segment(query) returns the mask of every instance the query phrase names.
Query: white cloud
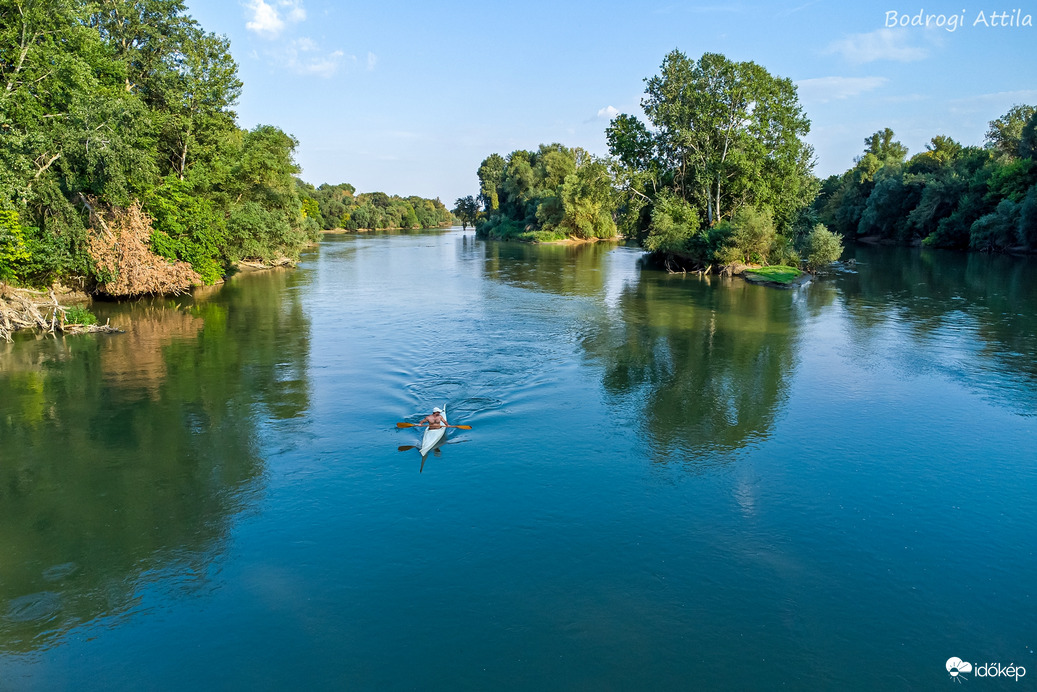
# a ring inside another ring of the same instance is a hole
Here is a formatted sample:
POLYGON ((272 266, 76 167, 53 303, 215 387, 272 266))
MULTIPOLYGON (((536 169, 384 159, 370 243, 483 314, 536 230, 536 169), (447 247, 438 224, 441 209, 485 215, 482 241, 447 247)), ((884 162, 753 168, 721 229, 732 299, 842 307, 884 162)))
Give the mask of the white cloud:
POLYGON ((286 27, 286 23, 298 23, 306 20, 306 12, 300 0, 276 0, 276 6, 268 3, 264 0, 249 0, 244 5, 250 14, 250 19, 246 23, 246 28, 264 38, 273 39, 278 37, 286 27))
POLYGON ((824 102, 855 97, 883 86, 889 81, 884 77, 846 77, 833 76, 800 80, 796 82, 800 96, 806 101, 824 102))
POLYGON ((377 62, 377 56, 371 52, 367 52, 367 70, 370 71, 374 70, 377 62))
POLYGON ((610 120, 619 114, 619 110, 609 104, 608 106, 601 108, 597 113, 597 118, 610 119, 610 120))
POLYGON ((253 0, 246 4, 246 8, 252 13, 251 20, 246 23, 246 28, 262 36, 273 38, 280 34, 285 25, 275 8, 262 0, 253 0))
POLYGON ((837 53, 853 64, 861 64, 881 60, 889 60, 901 62, 910 62, 924 59, 929 55, 926 49, 908 44, 909 33, 892 29, 883 28, 869 33, 853 34, 829 44, 826 54, 837 53))
POLYGON ((341 67, 346 56, 343 51, 338 50, 322 55, 318 54, 318 47, 311 39, 303 37, 290 42, 285 45, 281 60, 285 66, 295 73, 303 75, 312 75, 329 78, 336 74, 341 67))
POLYGON ((307 15, 305 10, 302 5, 301 0, 280 0, 278 5, 286 9, 286 18, 288 22, 297 23, 305 20, 307 15))

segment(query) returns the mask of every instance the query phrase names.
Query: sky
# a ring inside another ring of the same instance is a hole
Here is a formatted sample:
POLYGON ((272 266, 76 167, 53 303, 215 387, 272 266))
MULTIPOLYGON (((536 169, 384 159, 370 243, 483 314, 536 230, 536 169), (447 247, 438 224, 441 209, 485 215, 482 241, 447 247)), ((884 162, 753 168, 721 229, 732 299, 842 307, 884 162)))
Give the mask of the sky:
POLYGON ((1037 1, 1010 0, 1004 8, 966 0, 926 4, 901 0, 882 3, 809 0, 763 3, 593 1, 393 2, 306 0, 188 0, 188 12, 208 31, 228 36, 244 87, 236 109, 241 127, 274 124, 299 139, 296 155, 303 179, 313 184, 349 182, 360 191, 439 198, 451 208, 458 197, 478 194, 477 168, 485 156, 556 142, 606 156, 605 128, 618 112, 644 117, 640 107, 646 79, 656 74, 666 54, 676 48, 695 60, 706 52, 719 52, 736 61, 755 61, 774 75, 793 80, 812 128, 806 140, 814 147, 818 177, 841 173, 854 164, 869 134, 889 126, 912 154, 923 150, 932 137, 945 134, 966 145, 983 145, 988 123, 1018 104, 1037 104, 1037 1))

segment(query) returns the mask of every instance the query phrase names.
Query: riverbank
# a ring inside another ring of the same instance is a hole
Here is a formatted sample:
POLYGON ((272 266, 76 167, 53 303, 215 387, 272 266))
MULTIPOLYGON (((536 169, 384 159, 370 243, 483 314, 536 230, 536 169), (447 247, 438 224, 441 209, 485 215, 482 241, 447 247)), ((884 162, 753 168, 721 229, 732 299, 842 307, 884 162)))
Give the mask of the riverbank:
POLYGON ((96 324, 96 317, 82 305, 91 301, 87 294, 57 286, 48 292, 9 287, 0 292, 0 340, 10 342, 15 331, 32 330, 44 333, 80 334, 85 333, 112 333, 121 331, 107 323, 96 324), (63 306, 57 296, 60 291, 62 295, 63 306))
POLYGON ((583 238, 571 237, 559 240, 541 241, 531 240, 522 242, 531 242, 536 244, 551 245, 578 245, 595 243, 600 242, 620 242, 625 239, 621 236, 616 236, 609 238, 583 238))
POLYGON ((366 233, 380 231, 420 230, 444 230, 455 227, 455 224, 449 224, 426 228, 422 227, 399 227, 375 228, 346 229, 342 228, 328 229, 322 229, 320 233, 328 235, 339 235, 355 233, 366 233))

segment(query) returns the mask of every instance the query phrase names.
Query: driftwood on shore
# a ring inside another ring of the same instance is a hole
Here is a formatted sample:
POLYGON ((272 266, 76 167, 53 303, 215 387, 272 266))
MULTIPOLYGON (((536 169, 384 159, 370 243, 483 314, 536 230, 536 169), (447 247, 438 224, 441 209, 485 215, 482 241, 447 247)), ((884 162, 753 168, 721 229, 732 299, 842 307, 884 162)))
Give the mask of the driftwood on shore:
POLYGON ((60 305, 54 291, 50 291, 48 299, 31 297, 33 295, 18 291, 0 295, 0 339, 10 342, 14 331, 21 329, 39 330, 44 333, 80 334, 94 332, 120 332, 107 322, 102 325, 87 325, 67 322, 67 308, 60 305))

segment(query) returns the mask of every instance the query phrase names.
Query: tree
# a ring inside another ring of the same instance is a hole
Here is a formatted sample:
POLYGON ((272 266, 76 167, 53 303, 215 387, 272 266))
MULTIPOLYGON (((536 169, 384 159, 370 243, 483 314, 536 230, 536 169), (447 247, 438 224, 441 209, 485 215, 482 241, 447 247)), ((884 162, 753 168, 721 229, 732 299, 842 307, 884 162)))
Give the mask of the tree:
POLYGON ((1019 156, 1032 159, 1037 159, 1037 109, 1034 110, 1026 124, 1022 127, 1019 148, 1019 156))
POLYGON ((478 213, 478 203, 474 197, 470 195, 465 197, 457 199, 455 208, 452 212, 461 220, 463 231, 470 225, 474 226, 478 213))
POLYGON ((783 225, 788 225, 813 196, 810 147, 801 139, 809 132, 809 123, 799 104, 795 86, 789 79, 775 77, 754 62, 732 62, 721 54, 707 53, 695 62, 676 50, 666 56, 659 74, 649 79, 642 107, 654 129, 651 135, 655 157, 646 156, 644 132, 626 115, 613 120, 611 142, 618 148, 612 153, 630 162, 658 159, 672 177, 671 189, 699 209, 710 226, 732 216, 741 206, 770 207, 783 225))
POLYGON ((888 127, 874 133, 864 140, 866 145, 865 155, 870 154, 874 155, 881 165, 896 164, 902 163, 907 156, 908 150, 902 143, 893 139, 895 135, 892 129, 888 127))
POLYGON ((822 224, 817 224, 806 238, 803 250, 808 267, 811 271, 815 271, 819 268, 837 261, 842 254, 843 250, 842 242, 838 236, 830 231, 822 224))
MULTIPOLYGON (((569 235, 584 239, 595 238, 610 238, 615 236, 617 231, 612 212, 615 206, 613 189, 606 164, 581 150, 577 150, 577 165, 575 171, 566 175, 561 182, 560 198, 562 206, 562 219, 557 227, 569 235)), ((558 190, 556 181, 554 189, 558 190)))
POLYGON ((507 164, 501 156, 493 153, 483 161, 478 170, 478 176, 480 183, 480 193, 479 198, 487 212, 496 211, 500 205, 500 192, 504 177, 507 164))
POLYGON ((991 149, 1006 157, 1013 158, 1020 156, 1020 146, 1023 136, 1023 131, 1027 124, 1037 114, 1037 108, 1029 105, 1016 105, 1001 117, 990 121, 986 137, 987 146, 991 149))
MULTIPOLYGON (((644 247, 648 250, 666 255, 675 255, 687 253, 694 243, 700 228, 700 221, 697 211, 685 200, 666 190, 659 195, 652 209, 649 233, 644 242, 644 247)), ((705 262, 707 258, 704 252, 699 259, 705 262)))

